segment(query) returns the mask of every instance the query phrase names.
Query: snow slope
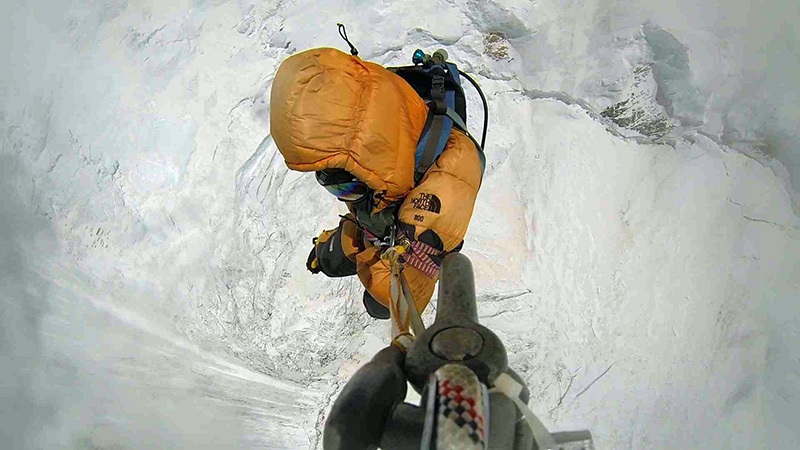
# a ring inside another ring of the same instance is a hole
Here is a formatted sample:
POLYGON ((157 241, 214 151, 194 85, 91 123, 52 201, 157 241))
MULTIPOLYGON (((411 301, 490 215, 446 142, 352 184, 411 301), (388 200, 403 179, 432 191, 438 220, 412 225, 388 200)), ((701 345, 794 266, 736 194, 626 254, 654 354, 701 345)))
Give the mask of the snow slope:
MULTIPOLYGON (((3 387, 2 432, 14 448, 317 448, 329 404, 354 370, 386 343, 387 325, 370 320, 362 309, 358 281, 315 277, 303 269, 311 238, 322 228, 335 226, 342 207, 318 189, 311 176, 287 171, 269 136, 269 83, 281 59, 298 50, 325 45, 343 48, 334 24, 342 20, 364 59, 402 65, 414 49, 444 47, 463 70, 475 74, 491 103, 486 175, 464 251, 474 261, 481 319, 505 341, 511 365, 527 380, 533 394, 531 406, 550 429, 590 428, 599 448, 798 447, 800 438, 792 420, 800 405, 800 361, 796 352, 800 319, 800 221, 790 179, 795 148, 780 147, 775 160, 763 150, 768 133, 753 120, 782 85, 789 99, 799 89, 769 64, 760 88, 769 95, 736 99, 741 86, 753 86, 749 52, 740 57, 719 50, 746 47, 719 22, 702 22, 722 8, 682 15, 673 6, 599 2, 441 1, 419 3, 389 2, 230 1, 132 2, 109 0, 90 3, 10 2, 2 31, 9 65, 0 73, 3 261, 2 344, 3 387)), ((791 110, 784 108, 772 136, 792 135, 791 110)), ((471 125, 482 121, 476 95, 468 90, 471 125)), ((740 24, 742 12, 733 8, 727 21, 740 24)), ((770 36, 757 36, 768 45, 776 45, 770 36)))

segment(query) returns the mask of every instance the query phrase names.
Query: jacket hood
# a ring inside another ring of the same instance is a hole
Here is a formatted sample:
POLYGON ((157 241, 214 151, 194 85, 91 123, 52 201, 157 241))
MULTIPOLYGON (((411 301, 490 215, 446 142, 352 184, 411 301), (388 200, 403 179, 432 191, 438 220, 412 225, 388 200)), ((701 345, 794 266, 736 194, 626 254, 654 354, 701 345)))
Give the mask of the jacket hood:
POLYGON ((298 53, 286 59, 277 71, 271 93, 270 108, 270 121, 271 133, 289 169, 301 171, 314 171, 332 168, 341 168, 353 174, 376 191, 384 191, 387 199, 398 199, 408 193, 414 186, 414 166, 417 143, 427 119, 428 107, 411 86, 398 76, 378 64, 370 63, 332 48, 317 48, 298 53))

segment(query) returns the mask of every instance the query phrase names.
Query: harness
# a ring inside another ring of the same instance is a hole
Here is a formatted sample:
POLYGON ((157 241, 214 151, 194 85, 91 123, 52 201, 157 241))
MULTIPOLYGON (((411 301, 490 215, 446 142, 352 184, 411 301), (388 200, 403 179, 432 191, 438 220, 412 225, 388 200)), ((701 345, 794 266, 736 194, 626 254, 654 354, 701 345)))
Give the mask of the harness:
POLYGON ((429 278, 436 279, 439 275, 439 265, 433 257, 440 259, 446 255, 446 252, 420 241, 410 239, 403 230, 398 230, 394 228, 390 230, 390 234, 383 238, 379 237, 363 226, 357 220, 345 215, 338 216, 353 223, 363 235, 365 241, 374 246, 378 246, 387 249, 392 247, 399 243, 402 247, 401 257, 398 262, 402 263, 415 268, 424 274, 429 278), (391 243, 394 236, 395 243, 391 243))

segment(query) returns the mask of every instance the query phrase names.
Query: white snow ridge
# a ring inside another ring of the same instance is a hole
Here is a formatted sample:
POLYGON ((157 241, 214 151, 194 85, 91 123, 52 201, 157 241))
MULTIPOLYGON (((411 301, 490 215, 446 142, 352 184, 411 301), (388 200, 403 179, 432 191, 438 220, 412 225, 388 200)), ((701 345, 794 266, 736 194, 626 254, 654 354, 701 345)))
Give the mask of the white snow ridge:
MULTIPOLYGON (((787 38, 798 9, 765 5, 757 11, 744 2, 711 3, 696 12, 684 2, 519 1, 336 2, 228 0, 59 2, 10 0, 3 13, 0 43, 7 62, 0 71, 0 241, 2 293, 0 304, 0 438, 8 449, 322 448, 321 429, 334 398, 357 368, 388 343, 386 323, 374 321, 363 311, 359 281, 310 275, 304 266, 313 235, 336 224, 342 207, 307 174, 288 171, 269 136, 269 91, 278 64, 292 53, 320 45, 347 49, 335 29, 343 21, 362 58, 386 65, 407 64, 414 49, 446 49, 452 60, 479 82, 490 102, 486 173, 463 251, 474 265, 481 321, 505 342, 512 366, 531 387, 530 407, 550 430, 591 429, 597 448, 800 448, 796 416, 800 409, 800 239, 796 127, 799 92, 795 42, 787 38)), ((469 125, 478 137, 483 113, 477 94, 467 85, 469 125)), ((432 319, 435 301, 423 318, 432 319)))

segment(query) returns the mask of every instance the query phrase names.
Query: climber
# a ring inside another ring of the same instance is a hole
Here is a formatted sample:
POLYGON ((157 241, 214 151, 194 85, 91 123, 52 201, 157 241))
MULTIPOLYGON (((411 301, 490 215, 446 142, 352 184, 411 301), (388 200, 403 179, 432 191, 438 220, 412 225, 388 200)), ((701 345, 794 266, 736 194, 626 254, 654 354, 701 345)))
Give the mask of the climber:
POLYGON ((288 167, 293 170, 315 173, 317 182, 347 206, 348 211, 334 230, 325 230, 316 238, 307 263, 308 270, 334 277, 357 275, 365 287, 363 302, 368 313, 375 318, 388 319, 390 266, 380 258, 390 239, 404 243, 403 274, 417 310, 421 313, 430 301, 443 257, 461 248, 482 179, 484 161, 481 146, 467 133, 464 95, 459 84, 458 70, 440 53, 436 62, 419 50, 414 56, 415 65, 391 69, 359 59, 352 44, 350 55, 331 48, 316 48, 290 56, 279 67, 272 87, 270 121, 273 138, 288 167))

